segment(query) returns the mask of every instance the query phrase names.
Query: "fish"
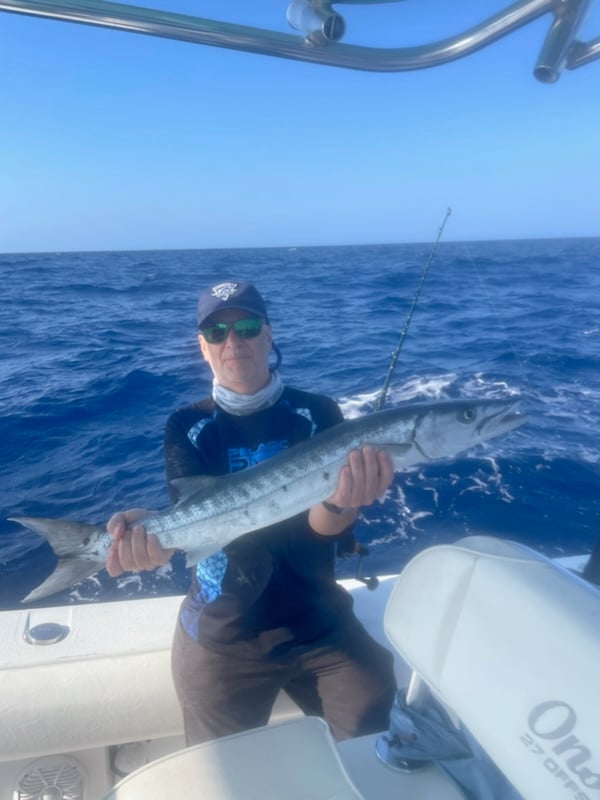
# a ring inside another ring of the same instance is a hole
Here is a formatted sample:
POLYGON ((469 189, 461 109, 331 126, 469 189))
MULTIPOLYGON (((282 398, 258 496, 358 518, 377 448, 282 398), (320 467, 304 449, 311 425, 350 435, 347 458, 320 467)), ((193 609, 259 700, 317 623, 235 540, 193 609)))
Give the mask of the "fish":
MULTIPOLYGON (((162 511, 150 513, 140 521, 148 533, 156 535, 162 547, 186 551, 188 567, 215 553, 240 536, 290 518, 331 497, 336 487, 339 473, 351 450, 368 444, 387 452, 397 472, 432 460, 449 459, 487 440, 511 431, 524 423, 528 417, 517 410, 518 399, 463 399, 410 403, 344 421, 250 468, 225 476, 193 476, 173 480, 181 495, 176 504, 162 511)), ((31 517, 10 517, 14 521, 46 538, 58 559, 55 569, 45 581, 27 595, 21 602, 36 601, 67 588, 96 573, 105 565, 112 538, 104 526, 66 520, 31 517)))

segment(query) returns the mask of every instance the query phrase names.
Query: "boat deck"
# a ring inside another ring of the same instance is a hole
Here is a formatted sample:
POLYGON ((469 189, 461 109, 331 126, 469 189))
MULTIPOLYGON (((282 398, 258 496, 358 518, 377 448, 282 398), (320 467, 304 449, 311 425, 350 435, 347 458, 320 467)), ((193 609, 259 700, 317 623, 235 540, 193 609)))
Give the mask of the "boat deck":
POLYGON ((350 778, 365 800, 448 800, 464 800, 465 796, 457 787, 436 765, 432 764, 419 771, 410 774, 399 772, 387 766, 377 758, 375 751, 375 743, 378 737, 374 735, 338 743, 338 749, 343 763, 350 778))

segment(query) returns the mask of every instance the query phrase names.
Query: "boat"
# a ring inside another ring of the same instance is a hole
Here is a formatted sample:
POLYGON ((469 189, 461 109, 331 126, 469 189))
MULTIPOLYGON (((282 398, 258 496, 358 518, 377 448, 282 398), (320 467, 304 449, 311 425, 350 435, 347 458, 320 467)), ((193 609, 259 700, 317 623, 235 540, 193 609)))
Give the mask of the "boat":
MULTIPOLYGON (((452 545, 431 546, 415 556, 398 576, 384 576, 375 592, 358 580, 342 581, 354 599, 356 613, 371 633, 395 651, 397 677, 408 705, 417 709, 441 702, 453 729, 465 731, 519 794, 468 794, 447 770, 452 762, 465 764, 465 757, 437 760, 409 752, 394 729, 336 744, 322 719, 304 717, 285 695, 278 699, 268 726, 185 749, 180 711, 170 676, 170 645, 181 597, 171 597, 7 611, 0 614, 0 797, 18 800, 122 800, 201 796, 206 800, 221 798, 340 798, 438 800, 481 797, 537 799, 594 798, 600 789, 600 754, 598 747, 600 696, 595 686, 600 653, 600 590, 576 573, 586 558, 571 557, 569 565, 557 563, 520 544, 491 537, 470 536, 452 545)), ((481 758, 468 757, 468 774, 480 780, 481 758)))
MULTIPOLYGON (((205 800, 232 798, 338 799, 485 800, 592 800, 600 797, 600 695, 596 688, 596 666, 600 661, 600 590, 580 576, 587 557, 552 561, 519 543, 475 535, 452 544, 430 547, 415 556, 399 575, 382 576, 375 591, 359 580, 340 581, 353 596, 357 614, 374 637, 394 649, 400 693, 386 732, 336 743, 322 719, 304 717, 284 695, 278 699, 269 726, 185 749, 182 722, 170 675, 171 641, 181 597, 169 597, 4 611, 0 616, 0 798, 19 800, 122 800, 201 796, 205 800), (440 754, 421 746, 422 729, 412 727, 417 716, 436 720, 442 739, 458 738, 458 752, 440 754)), ((345 68, 388 72, 426 68, 464 57, 546 14, 553 19, 533 73, 540 82, 554 83, 565 69, 577 69, 600 57, 600 38, 586 42, 576 39, 589 0, 520 0, 460 35, 422 47, 380 49, 344 43, 346 21, 326 0, 293 0, 287 12, 293 35, 101 0, 0 0, 0 10, 109 28, 345 68)))

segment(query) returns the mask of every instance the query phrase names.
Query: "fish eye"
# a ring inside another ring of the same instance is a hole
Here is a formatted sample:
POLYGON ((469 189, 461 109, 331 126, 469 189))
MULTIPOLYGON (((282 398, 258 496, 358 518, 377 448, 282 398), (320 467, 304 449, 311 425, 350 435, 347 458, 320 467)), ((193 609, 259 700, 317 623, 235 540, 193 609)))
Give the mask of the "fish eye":
POLYGON ((458 414, 458 421, 466 423, 470 423, 474 421, 476 417, 476 411, 473 407, 469 407, 461 410, 458 414))

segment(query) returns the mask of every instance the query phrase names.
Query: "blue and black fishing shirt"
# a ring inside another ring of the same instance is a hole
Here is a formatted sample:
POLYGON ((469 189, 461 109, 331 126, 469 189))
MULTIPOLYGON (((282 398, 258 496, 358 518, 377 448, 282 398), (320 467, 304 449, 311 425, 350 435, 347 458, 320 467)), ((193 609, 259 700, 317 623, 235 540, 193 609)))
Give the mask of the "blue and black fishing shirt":
MULTIPOLYGON (((181 608, 180 621, 187 633, 205 646, 215 649, 236 642, 244 642, 264 654, 280 651, 292 646, 313 642, 333 631, 352 615, 352 599, 336 582, 334 568, 336 543, 352 535, 349 530, 333 538, 317 535, 309 525, 307 511, 280 523, 239 537, 219 552, 197 564, 193 571, 190 591, 181 608)), ((178 490, 170 482, 176 478, 197 475, 226 475, 248 468, 342 421, 341 409, 330 398, 285 387, 281 398, 270 408, 245 416, 232 415, 219 408, 211 397, 180 409, 168 419, 165 432, 165 451, 167 480, 172 501, 178 500, 178 490)))

